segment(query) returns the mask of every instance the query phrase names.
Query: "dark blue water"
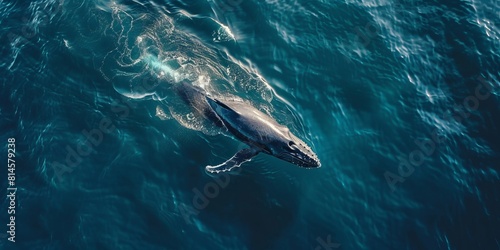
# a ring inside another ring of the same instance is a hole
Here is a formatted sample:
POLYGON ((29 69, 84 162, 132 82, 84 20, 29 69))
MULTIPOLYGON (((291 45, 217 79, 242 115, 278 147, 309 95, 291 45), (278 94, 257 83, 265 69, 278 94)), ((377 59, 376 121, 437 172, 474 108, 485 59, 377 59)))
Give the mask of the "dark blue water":
POLYGON ((1 76, 0 107, 2 190, 0 245, 1 249, 500 249, 500 2, 492 0, 296 1, 211 0, 207 1, 107 1, 40 0, 36 1, 0 1, 1 76), (310 145, 322 161, 321 169, 303 169, 262 153, 230 175, 209 176, 203 167, 221 163, 246 145, 225 135, 219 128, 198 118, 172 89, 181 81, 188 81, 219 95, 239 96, 277 120, 310 145), (15 138, 15 238, 8 232, 10 228, 8 166, 8 138, 15 138))

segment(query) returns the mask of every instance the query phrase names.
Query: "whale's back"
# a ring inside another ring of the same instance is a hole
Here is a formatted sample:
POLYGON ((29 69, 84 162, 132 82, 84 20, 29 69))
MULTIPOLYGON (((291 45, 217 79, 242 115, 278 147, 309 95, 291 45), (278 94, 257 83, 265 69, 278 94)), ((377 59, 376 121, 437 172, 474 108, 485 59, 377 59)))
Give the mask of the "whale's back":
POLYGON ((175 86, 175 90, 180 97, 198 114, 214 122, 217 126, 221 127, 224 126, 205 99, 207 95, 204 89, 203 89, 188 82, 184 81, 175 86))

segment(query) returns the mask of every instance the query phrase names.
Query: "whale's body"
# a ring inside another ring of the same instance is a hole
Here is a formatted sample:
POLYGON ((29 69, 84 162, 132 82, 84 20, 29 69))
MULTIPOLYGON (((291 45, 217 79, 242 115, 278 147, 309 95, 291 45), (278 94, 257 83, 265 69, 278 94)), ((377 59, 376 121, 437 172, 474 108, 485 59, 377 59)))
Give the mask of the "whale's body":
POLYGON ((307 144, 291 133, 287 127, 280 124, 271 117, 263 113, 253 106, 241 100, 222 100, 208 95, 200 88, 185 82, 179 84, 177 91, 190 106, 199 114, 214 122, 217 126, 226 128, 235 138, 247 144, 250 147, 239 151, 232 157, 224 163, 214 166, 207 166, 206 170, 213 173, 217 173, 227 171, 239 166, 261 152, 268 154, 302 167, 309 168, 320 167, 321 163, 316 155, 307 144))

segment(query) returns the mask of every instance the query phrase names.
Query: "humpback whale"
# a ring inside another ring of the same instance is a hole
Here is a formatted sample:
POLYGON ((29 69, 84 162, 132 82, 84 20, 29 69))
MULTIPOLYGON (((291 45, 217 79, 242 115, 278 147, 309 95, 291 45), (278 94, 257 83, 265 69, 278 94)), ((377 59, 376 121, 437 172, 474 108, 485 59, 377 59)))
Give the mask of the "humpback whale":
POLYGON ((211 173, 217 173, 229 171, 245 162, 250 161, 253 157, 262 152, 304 168, 316 168, 321 166, 320 160, 307 144, 290 132, 286 126, 279 124, 276 120, 249 104, 241 100, 223 100, 212 96, 207 93, 201 88, 186 82, 180 82, 176 88, 177 92, 198 114, 203 116, 213 122, 218 126, 226 129, 233 136, 249 146, 239 151, 233 156, 223 163, 213 166, 208 165, 205 169, 211 173))

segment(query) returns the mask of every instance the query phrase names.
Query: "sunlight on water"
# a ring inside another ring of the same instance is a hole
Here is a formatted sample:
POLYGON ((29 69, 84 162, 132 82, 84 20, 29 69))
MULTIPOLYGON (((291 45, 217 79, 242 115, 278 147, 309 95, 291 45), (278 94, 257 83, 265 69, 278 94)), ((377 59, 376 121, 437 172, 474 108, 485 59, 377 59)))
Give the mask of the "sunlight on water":
MULTIPOLYGON (((500 133, 500 27, 498 0, 449 1, 403 0, 324 1, 230 0, 184 1, 35 0, 31 1, 0 1, 1 45, 0 127, 6 158, 9 138, 15 138, 16 214, 7 213, 13 196, 4 197, 0 216, 6 225, 15 214, 15 243, 11 230, 0 233, 0 249, 94 249, 99 248, 174 249, 498 249, 500 133), (305 170, 271 155, 259 154, 232 171, 209 175, 204 167, 218 165, 255 142, 236 139, 233 133, 242 132, 241 126, 230 131, 203 106, 205 94, 221 100, 238 100, 263 112, 288 128, 316 152, 321 161, 321 168, 305 170)), ((4 188, 11 187, 10 180, 3 179, 4 188)))

